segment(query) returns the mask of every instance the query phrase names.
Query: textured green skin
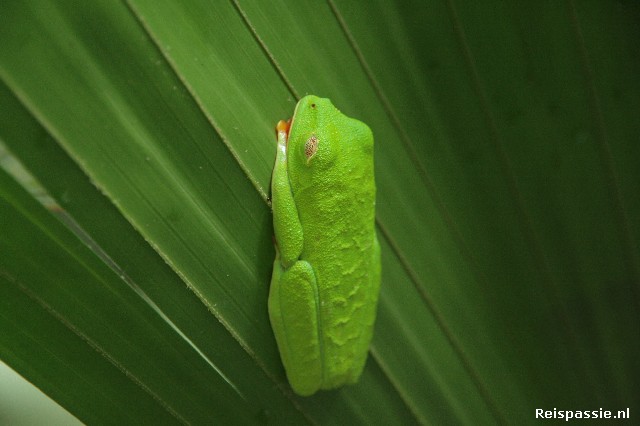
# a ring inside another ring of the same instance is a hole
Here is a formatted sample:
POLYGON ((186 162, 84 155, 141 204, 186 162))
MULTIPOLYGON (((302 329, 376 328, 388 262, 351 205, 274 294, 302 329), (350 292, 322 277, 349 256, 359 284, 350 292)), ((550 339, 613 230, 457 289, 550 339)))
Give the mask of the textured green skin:
POLYGON ((373 135, 364 123, 347 117, 337 110, 328 99, 306 96, 297 104, 288 139, 285 132, 278 133, 278 151, 272 177, 272 201, 276 242, 276 253, 269 297, 269 315, 284 366, 293 391, 306 397, 321 389, 329 389, 356 382, 363 371, 372 335, 380 284, 380 251, 375 232, 375 190, 373 159, 373 135), (312 135, 318 139, 317 152, 308 160, 305 154, 305 144, 312 135))

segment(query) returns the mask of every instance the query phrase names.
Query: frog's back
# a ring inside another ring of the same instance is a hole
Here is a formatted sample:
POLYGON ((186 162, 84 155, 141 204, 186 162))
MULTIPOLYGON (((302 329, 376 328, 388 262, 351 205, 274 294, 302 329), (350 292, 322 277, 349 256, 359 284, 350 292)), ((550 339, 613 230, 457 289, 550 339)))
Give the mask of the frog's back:
MULTIPOLYGON (((358 121, 350 119, 348 123, 338 123, 341 129, 333 135, 340 134, 343 139, 330 141, 340 150, 330 166, 321 173, 310 175, 309 180, 294 193, 303 230, 304 246, 301 258, 311 264, 316 274, 320 304, 319 326, 325 353, 324 366, 325 378, 323 388, 331 388, 357 380, 365 363, 375 315, 379 284, 379 249, 375 234, 375 189, 373 163, 373 141, 369 127, 358 121), (346 130, 345 125, 353 126, 346 130)), ((333 136, 329 126, 329 132, 322 136, 320 143, 333 136)))

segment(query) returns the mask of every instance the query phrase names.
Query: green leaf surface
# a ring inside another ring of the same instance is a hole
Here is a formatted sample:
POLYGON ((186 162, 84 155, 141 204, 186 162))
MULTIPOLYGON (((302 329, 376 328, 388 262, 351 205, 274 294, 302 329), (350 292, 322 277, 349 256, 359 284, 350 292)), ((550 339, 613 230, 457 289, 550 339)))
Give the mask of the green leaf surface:
POLYGON ((637 409, 640 392, 640 197, 636 196, 640 180, 640 57, 637 53, 640 10, 634 2, 518 2, 424 1, 231 2, 134 0, 80 4, 67 0, 7 1, 0 6, 0 106, 0 140, 57 203, 48 212, 2 174, 1 358, 80 418, 91 423, 159 421, 295 424, 455 424, 532 423, 536 409, 637 409), (273 125, 291 116, 296 100, 307 92, 330 98, 344 113, 368 123, 375 135, 378 228, 383 258, 383 284, 374 340, 365 373, 358 385, 304 399, 293 396, 286 382, 266 313, 266 301, 273 257, 268 189, 275 148, 273 125))
MULTIPOLYGON (((3 311, 3 353, 9 355, 9 362, 21 361, 19 352, 29 346, 12 346, 5 333, 20 334, 33 346, 38 344, 40 330, 33 330, 45 323, 51 328, 47 331, 63 337, 52 347, 41 347, 34 353, 44 353, 40 362, 57 355, 56 348, 64 355, 71 355, 69 349, 59 345, 63 343, 83 346, 85 354, 72 361, 56 359, 61 369, 74 371, 74 366, 88 357, 86 350, 93 350, 92 358, 110 363, 120 377, 136 392, 127 396, 149 402, 141 412, 139 419, 181 422, 204 422, 211 419, 241 424, 248 419, 248 403, 215 370, 211 369, 159 315, 123 281, 60 223, 3 172, 0 176, 2 195, 1 219, 4 226, 0 248, 8 255, 2 258, 2 288, 6 295, 6 305, 3 311), (229 410, 214 410, 210 404, 213 399, 229 410), (228 392, 218 393, 213 389, 226 387, 228 392), (30 306, 28 313, 20 309, 30 306)), ((104 384, 104 400, 115 399, 122 384, 104 384)), ((122 421, 133 422, 139 415, 126 409, 116 402, 113 406, 122 412, 122 421)), ((95 380, 82 385, 93 387, 88 394, 102 393, 95 380)), ((100 418, 99 414, 84 413, 85 420, 96 420, 100 418)), ((81 365, 78 379, 82 379, 82 370, 87 366, 81 365)), ((66 392, 79 392, 75 387, 66 392)))

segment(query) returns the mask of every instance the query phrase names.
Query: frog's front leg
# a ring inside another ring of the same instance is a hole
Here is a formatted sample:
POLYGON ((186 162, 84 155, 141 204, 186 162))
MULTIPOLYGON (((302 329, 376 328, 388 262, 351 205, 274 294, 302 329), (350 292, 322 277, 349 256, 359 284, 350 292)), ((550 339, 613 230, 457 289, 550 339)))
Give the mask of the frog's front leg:
POLYGON ((287 141, 288 137, 289 123, 280 120, 277 126, 277 148, 276 159, 273 171, 271 184, 272 190, 272 207, 274 219, 274 232, 281 262, 284 267, 290 267, 301 255, 303 248, 303 232, 290 184, 287 161, 288 153, 287 141))
POLYGON ((303 396, 314 394, 321 386, 323 381, 323 368, 322 351, 319 333, 319 301, 315 275, 312 267, 307 261, 299 260, 286 270, 282 266, 278 252, 274 264, 268 304, 270 318, 280 353, 290 384, 296 393, 303 396))

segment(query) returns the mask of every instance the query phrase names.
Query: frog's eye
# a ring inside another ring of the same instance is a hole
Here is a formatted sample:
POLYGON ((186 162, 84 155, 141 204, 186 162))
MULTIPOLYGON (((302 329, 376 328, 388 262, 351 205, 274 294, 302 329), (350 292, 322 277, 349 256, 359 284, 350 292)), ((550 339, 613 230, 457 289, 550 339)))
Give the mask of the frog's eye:
POLYGON ((318 147, 318 139, 315 135, 311 135, 307 140, 305 144, 305 155, 307 159, 307 164, 313 156, 314 156, 317 151, 318 147))

